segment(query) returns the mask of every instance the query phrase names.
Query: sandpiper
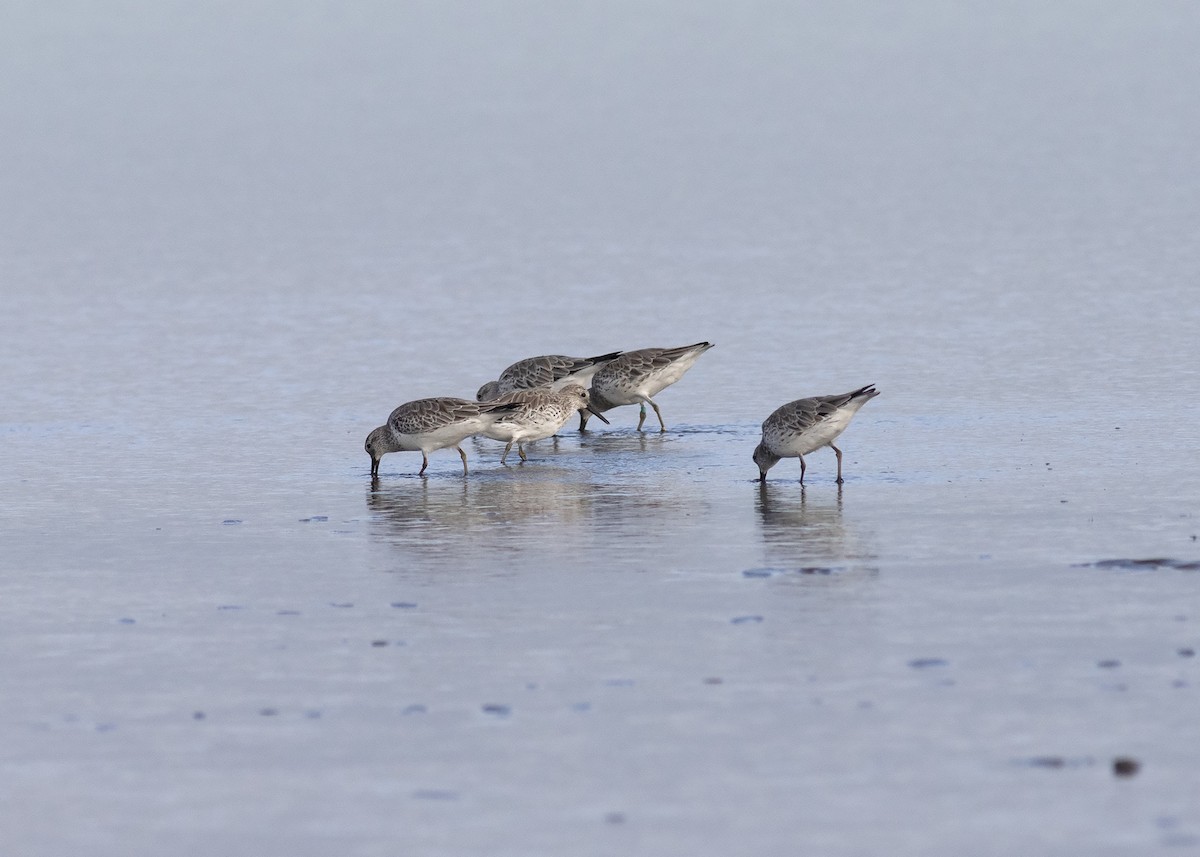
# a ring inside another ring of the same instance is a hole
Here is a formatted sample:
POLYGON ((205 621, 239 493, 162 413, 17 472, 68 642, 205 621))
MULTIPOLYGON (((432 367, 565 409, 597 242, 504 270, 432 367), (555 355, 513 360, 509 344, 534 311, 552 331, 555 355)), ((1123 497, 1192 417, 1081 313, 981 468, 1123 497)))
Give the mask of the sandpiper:
MULTIPOLYGON (((590 408, 592 413, 599 413, 619 406, 641 404, 637 429, 641 430, 646 417, 646 403, 653 407, 660 424, 660 430, 665 432, 666 428, 659 408, 652 397, 680 379, 702 354, 714 345, 708 342, 700 342, 692 345, 675 348, 649 348, 627 352, 602 366, 592 378, 590 393, 590 408)), ((589 413, 580 411, 580 431, 585 430, 589 413)))
POLYGON ((784 457, 798 457, 801 465, 800 482, 802 486, 806 467, 804 455, 825 446, 832 448, 837 458, 837 483, 842 484, 842 451, 832 443, 846 428, 855 414, 865 403, 878 394, 873 385, 868 385, 846 394, 804 398, 787 403, 773 412, 762 424, 762 440, 753 452, 753 459, 760 469, 760 482, 765 482, 768 470, 784 457))
POLYGON ((381 458, 386 453, 400 451, 421 451, 423 464, 417 475, 422 475, 428 465, 428 453, 447 447, 454 447, 462 459, 464 476, 468 471, 466 454, 459 445, 466 437, 482 433, 497 419, 519 408, 516 403, 480 403, 452 397, 436 397, 411 401, 398 406, 390 415, 386 423, 370 432, 365 441, 365 450, 371 458, 371 477, 377 478, 381 458))
POLYGON ((581 358, 559 355, 544 355, 519 361, 506 368, 497 381, 491 381, 481 386, 477 394, 477 401, 491 401, 506 393, 543 387, 557 391, 571 384, 586 385, 587 381, 605 364, 620 356, 620 351, 603 355, 581 358))
MULTIPOLYGON (((588 392, 582 385, 571 384, 556 392, 545 389, 510 392, 497 399, 497 403, 514 403, 518 405, 517 409, 502 416, 484 430, 483 434, 490 438, 507 442, 501 460, 502 465, 515 442, 522 462, 528 459, 523 448, 524 443, 552 436, 577 412, 590 412, 588 392)), ((596 413, 597 417, 606 423, 607 419, 601 414, 596 413)))

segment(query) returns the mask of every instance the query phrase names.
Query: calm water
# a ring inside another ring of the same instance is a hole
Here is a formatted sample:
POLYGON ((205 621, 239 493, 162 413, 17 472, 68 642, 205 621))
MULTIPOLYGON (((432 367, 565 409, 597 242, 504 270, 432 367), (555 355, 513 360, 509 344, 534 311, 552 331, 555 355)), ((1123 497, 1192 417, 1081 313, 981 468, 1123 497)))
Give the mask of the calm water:
POLYGON ((0 32, 1 139, 0 282, 0 597, 4 642, 0 823, 13 854, 1082 854, 1200 851, 1198 695, 1200 536, 1197 140, 1198 13, 1187 3, 960 4, 942 7, 679 4, 307 4, 221 9, 168 3, 47 4, 12 13, 0 32), (633 407, 608 413, 614 425, 535 444, 528 464, 500 467, 500 443, 468 440, 469 479, 452 451, 435 453, 423 480, 418 454, 389 454, 373 487, 361 441, 399 402, 430 395, 468 395, 515 359, 550 352, 581 355, 706 339, 718 345, 658 400, 671 431, 639 434, 633 407), (804 490, 789 459, 760 488, 750 456, 761 420, 783 401, 873 384, 881 390, 844 435, 846 485, 836 487, 832 452, 812 455, 804 490), (1141 765, 1132 778, 1113 775, 1119 756, 1141 765))

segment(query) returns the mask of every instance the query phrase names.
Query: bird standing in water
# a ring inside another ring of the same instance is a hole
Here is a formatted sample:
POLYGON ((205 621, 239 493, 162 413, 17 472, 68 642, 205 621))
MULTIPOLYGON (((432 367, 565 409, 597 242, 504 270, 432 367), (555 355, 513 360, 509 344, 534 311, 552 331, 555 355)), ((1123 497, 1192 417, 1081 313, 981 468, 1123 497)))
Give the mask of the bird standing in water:
POLYGON ((762 423, 762 440, 753 453, 753 459, 760 469, 760 481, 765 483, 768 470, 784 457, 797 457, 800 461, 802 486, 806 467, 803 456, 827 445, 833 449, 837 458, 837 483, 842 485, 842 451, 832 443, 846 428, 856 413, 865 403, 878 394, 873 385, 868 385, 848 393, 799 399, 779 407, 762 423))
MULTIPOLYGON (((590 393, 591 411, 596 414, 619 406, 641 404, 637 429, 641 430, 646 417, 646 403, 652 407, 660 423, 660 430, 665 432, 666 428, 659 408, 652 397, 680 379, 702 354, 714 345, 708 342, 700 342, 692 345, 676 348, 649 348, 627 352, 602 367, 592 378, 590 393)), ((588 413, 580 411, 580 431, 585 431, 588 413)))
MULTIPOLYGON (((520 407, 496 420, 483 433, 486 437, 508 442, 500 459, 503 465, 514 443, 517 443, 519 457, 523 462, 527 458, 523 448, 523 443, 549 437, 557 433, 576 412, 591 412, 587 390, 581 385, 571 384, 556 392, 545 389, 512 392, 505 394, 495 401, 499 403, 515 403, 520 407)), ((601 414, 595 413, 597 417, 606 423, 607 419, 601 414)))
POLYGON ((481 403, 450 397, 437 397, 411 401, 398 406, 390 415, 386 423, 370 432, 363 446, 371 459, 371 477, 377 478, 380 460, 384 454, 399 451, 421 451, 423 464, 417 474, 422 476, 428 465, 428 453, 443 448, 454 447, 462 458, 464 476, 468 472, 466 455, 459 445, 467 437, 482 433, 500 417, 519 408, 516 403, 481 403))

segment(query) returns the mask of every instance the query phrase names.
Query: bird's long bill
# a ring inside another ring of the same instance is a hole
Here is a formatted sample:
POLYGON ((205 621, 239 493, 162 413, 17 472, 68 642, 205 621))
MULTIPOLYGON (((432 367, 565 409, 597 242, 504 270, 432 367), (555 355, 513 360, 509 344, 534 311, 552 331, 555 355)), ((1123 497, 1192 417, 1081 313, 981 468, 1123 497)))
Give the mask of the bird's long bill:
POLYGON ((586 407, 585 410, 589 413, 596 417, 606 424, 610 424, 610 421, 604 417, 602 413, 596 411, 589 407, 586 407))
POLYGON ((380 459, 372 457, 371 464, 371 474, 372 478, 376 478, 378 474, 380 459))

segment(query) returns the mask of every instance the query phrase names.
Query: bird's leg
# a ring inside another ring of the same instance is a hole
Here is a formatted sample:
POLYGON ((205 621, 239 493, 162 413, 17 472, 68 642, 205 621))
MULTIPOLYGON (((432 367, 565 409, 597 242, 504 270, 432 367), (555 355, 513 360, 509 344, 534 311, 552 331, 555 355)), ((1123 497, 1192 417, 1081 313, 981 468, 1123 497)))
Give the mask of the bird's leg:
MULTIPOLYGON (((665 432, 666 430, 665 424, 658 406, 651 400, 649 400, 652 407, 657 417, 660 424, 660 432, 665 432)), ((643 407, 643 413, 644 411, 644 405, 643 407)))
POLYGON ((522 462, 527 461, 527 456, 523 449, 523 445, 519 440, 517 444, 519 456, 522 462))
POLYGON ((422 459, 423 463, 418 473, 418 477, 424 474, 428 464, 428 459, 426 454, 422 449, 422 459))
POLYGON ((456 446, 455 448, 458 452, 462 460, 464 476, 468 475, 467 457, 465 453, 460 446, 456 446))
POLYGON ((588 420, 588 414, 585 410, 580 410, 579 413, 580 420, 579 431, 583 433, 586 429, 586 424, 588 420))
POLYGON ((801 470, 800 483, 802 487, 804 483, 804 478, 806 466, 804 459, 802 455, 798 456, 800 464, 801 470))
POLYGON ((836 481, 839 485, 843 484, 842 469, 842 451, 830 442, 830 446, 836 454, 837 460, 837 477, 836 481))
POLYGON ((501 465, 505 464, 506 459, 507 455, 511 450, 513 443, 511 440, 507 444, 502 454, 501 461, 501 465))
POLYGON ((640 406, 639 420, 637 426, 637 431, 641 431, 646 417, 646 411, 645 404, 643 401, 640 406))

